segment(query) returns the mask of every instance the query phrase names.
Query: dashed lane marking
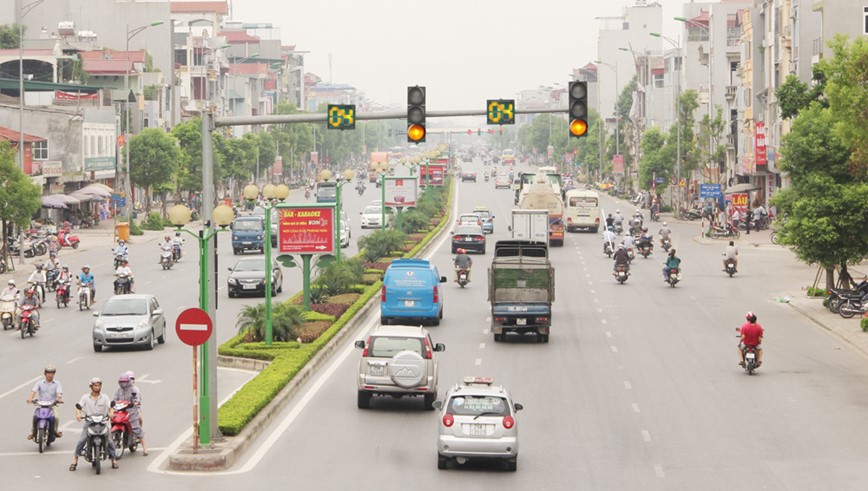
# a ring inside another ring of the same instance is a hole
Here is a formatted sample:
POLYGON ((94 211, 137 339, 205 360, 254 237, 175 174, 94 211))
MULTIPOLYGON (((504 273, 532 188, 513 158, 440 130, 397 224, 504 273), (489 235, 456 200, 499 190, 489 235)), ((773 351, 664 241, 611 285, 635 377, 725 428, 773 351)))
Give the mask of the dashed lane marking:
POLYGON ((635 413, 640 413, 640 409, 638 404, 636 403, 632 403, 632 408, 635 413))
POLYGON ((624 388, 628 390, 632 389, 632 384, 628 381, 623 381, 624 388))
POLYGON ((76 357, 66 362, 66 364, 71 364, 79 360, 83 359, 83 357, 76 357))
POLYGON ((39 376, 29 380, 18 386, 0 395, 0 399, 1 399, 11 394, 19 391, 25 387, 28 387, 35 383, 44 377, 39 376))
POLYGON ((662 465, 658 464, 655 464, 654 467, 655 473, 657 477, 664 478, 665 476, 662 465))
POLYGON ((481 366, 482 362, 482 360, 481 358, 477 358, 475 361, 475 366, 481 366))
POLYGON ((618 350, 616 346, 612 345, 613 346, 610 346, 612 352, 618 352, 618 350))
POLYGON ((485 347, 486 343, 480 343, 479 348, 480 349, 485 349, 485 347))
POLYGON ((649 431, 647 430, 641 430, 643 441, 647 442, 651 442, 651 436, 649 431))
POLYGON ((611 338, 612 338, 612 333, 607 331, 605 334, 606 334, 606 337, 611 338))

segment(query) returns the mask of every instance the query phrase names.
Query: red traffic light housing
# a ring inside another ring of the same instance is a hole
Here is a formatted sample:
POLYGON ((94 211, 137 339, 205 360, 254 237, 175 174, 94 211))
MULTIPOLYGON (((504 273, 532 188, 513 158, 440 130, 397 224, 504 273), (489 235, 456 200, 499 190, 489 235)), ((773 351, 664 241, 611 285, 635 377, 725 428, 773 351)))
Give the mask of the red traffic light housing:
POLYGON ((587 82, 583 81, 572 81, 569 84, 568 96, 569 94, 569 112, 570 124, 569 126, 570 136, 578 138, 586 136, 588 128, 587 93, 587 82))

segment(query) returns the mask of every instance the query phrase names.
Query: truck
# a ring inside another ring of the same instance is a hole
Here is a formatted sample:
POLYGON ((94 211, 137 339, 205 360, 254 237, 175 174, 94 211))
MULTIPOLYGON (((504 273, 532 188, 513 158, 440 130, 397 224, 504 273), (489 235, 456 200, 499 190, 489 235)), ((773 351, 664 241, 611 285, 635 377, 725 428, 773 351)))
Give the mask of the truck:
POLYGON ((530 186, 527 193, 521 196, 518 208, 526 210, 547 210, 548 214, 549 245, 553 246, 563 246, 564 238, 564 227, 563 220, 564 208, 560 193, 555 191, 548 178, 545 174, 539 173, 536 177, 534 181, 530 186))
POLYGON ((547 343, 549 339, 552 316, 552 304, 555 299, 555 273, 548 257, 548 247, 541 242, 518 240, 502 240, 495 244, 494 257, 488 270, 488 299, 491 310, 491 322, 490 329, 496 342, 504 341, 507 333, 526 334, 536 334, 538 342, 547 343))
POLYGON ((512 238, 518 240, 527 240, 539 242, 548 245, 549 238, 548 227, 548 210, 531 210, 513 209, 512 212, 511 224, 508 228, 512 235, 512 238))

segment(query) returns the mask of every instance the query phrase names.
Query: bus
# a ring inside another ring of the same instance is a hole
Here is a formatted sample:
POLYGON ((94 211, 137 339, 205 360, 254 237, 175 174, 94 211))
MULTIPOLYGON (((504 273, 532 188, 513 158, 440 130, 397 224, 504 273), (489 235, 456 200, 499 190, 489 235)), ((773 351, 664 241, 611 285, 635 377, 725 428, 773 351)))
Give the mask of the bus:
POLYGON ((566 231, 572 232, 583 229, 597 233, 601 223, 601 213, 599 201, 599 194, 593 191, 573 189, 565 192, 565 211, 564 211, 566 231))
POLYGON ((316 198, 316 202, 336 202, 337 190, 335 182, 322 181, 316 183, 315 194, 316 198))

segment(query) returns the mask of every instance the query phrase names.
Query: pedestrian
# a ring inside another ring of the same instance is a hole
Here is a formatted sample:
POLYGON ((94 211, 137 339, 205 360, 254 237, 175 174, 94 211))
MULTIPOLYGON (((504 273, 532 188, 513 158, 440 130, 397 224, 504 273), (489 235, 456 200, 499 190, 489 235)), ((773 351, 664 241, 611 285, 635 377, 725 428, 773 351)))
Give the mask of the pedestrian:
POLYGON ((739 225, 740 214, 739 211, 737 207, 733 206, 732 213, 732 224, 733 230, 737 230, 739 225))
POLYGON ((751 226, 753 219, 753 210, 749 207, 746 212, 746 232, 748 236, 750 234, 751 226))

